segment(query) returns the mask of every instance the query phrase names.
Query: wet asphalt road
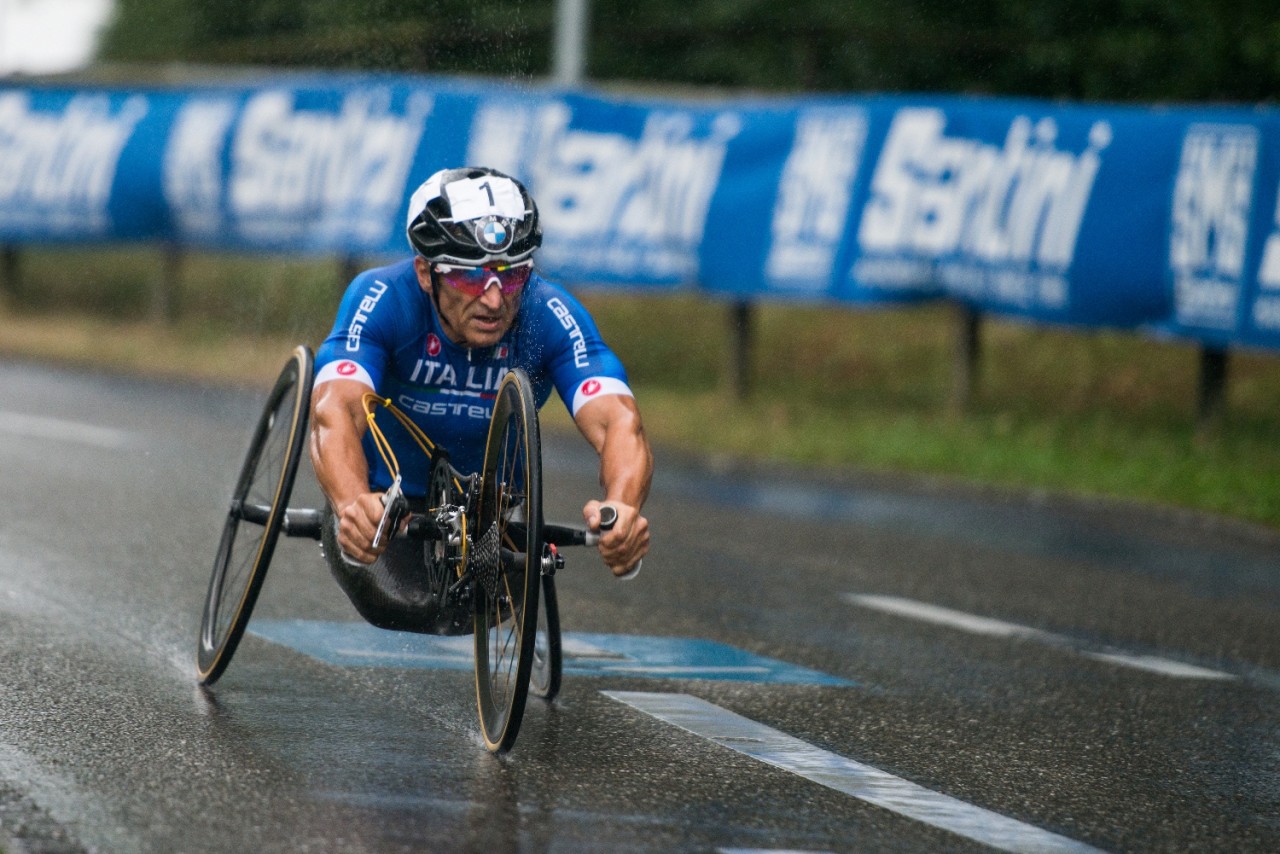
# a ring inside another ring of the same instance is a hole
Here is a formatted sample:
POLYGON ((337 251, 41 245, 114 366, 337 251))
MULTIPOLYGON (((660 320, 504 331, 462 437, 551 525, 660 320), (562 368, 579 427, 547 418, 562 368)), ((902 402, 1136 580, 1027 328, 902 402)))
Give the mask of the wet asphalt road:
MULTIPOLYGON (((615 583, 588 552, 575 551, 558 579, 565 631, 588 637, 643 636, 712 641, 831 677, 832 685, 704 678, 710 670, 571 671, 554 706, 532 701, 513 754, 487 755, 478 734, 470 674, 462 669, 332 664, 252 634, 212 693, 196 688, 192 660, 201 604, 222 513, 261 394, 206 391, 0 362, 0 727, 0 847, 15 851, 195 852, 252 851, 979 851, 997 834, 1009 850, 1280 851, 1280 537, 1254 528, 1171 513, 954 490, 878 479, 817 479, 766 469, 725 471, 662 454, 648 514, 655 529, 654 551, 636 582, 615 583)), ((254 619, 349 623, 351 644, 362 626, 309 542, 287 541, 275 559, 254 619)), ((569 521, 594 490, 594 469, 584 444, 547 438, 547 517, 569 521)), ((294 504, 316 501, 305 471, 294 504)))

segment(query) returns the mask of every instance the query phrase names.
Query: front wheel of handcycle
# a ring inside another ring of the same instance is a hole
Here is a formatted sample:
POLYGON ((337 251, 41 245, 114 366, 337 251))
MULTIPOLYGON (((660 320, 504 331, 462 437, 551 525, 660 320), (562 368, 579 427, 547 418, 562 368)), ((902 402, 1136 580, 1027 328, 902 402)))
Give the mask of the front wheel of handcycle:
POLYGON ((212 572, 202 618, 197 655, 197 674, 200 685, 212 685, 225 670, 242 636, 259 593, 281 529, 303 449, 313 378, 313 356, 308 347, 298 346, 286 364, 273 387, 257 423, 230 502, 212 572))
POLYGON ((475 544, 470 560, 475 576, 475 673, 480 722, 486 747, 495 753, 509 751, 519 731, 533 666, 543 546, 542 535, 540 438, 535 400, 527 375, 517 368, 506 375, 497 393, 487 441, 480 488, 475 544))
POLYGON ((558 607, 553 575, 547 574, 542 577, 542 601, 537 613, 537 626, 529 689, 532 694, 549 702, 555 699, 560 689, 562 674, 562 653, 558 607))

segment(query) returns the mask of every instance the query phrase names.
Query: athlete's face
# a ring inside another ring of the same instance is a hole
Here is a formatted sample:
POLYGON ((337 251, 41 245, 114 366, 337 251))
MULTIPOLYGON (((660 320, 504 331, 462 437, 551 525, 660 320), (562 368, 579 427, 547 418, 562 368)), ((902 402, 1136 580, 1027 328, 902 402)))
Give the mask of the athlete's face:
POLYGON ((420 285, 427 293, 435 295, 442 325, 446 334, 454 343, 469 347, 489 347, 497 344, 513 324, 520 305, 522 289, 505 295, 497 284, 487 288, 478 296, 472 296, 447 284, 438 276, 433 276, 430 262, 418 255, 415 259, 415 269, 420 285))

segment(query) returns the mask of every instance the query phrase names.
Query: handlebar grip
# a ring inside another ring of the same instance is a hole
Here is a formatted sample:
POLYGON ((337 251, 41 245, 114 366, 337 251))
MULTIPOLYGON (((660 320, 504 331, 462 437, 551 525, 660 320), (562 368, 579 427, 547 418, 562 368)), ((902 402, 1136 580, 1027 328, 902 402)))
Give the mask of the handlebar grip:
POLYGON ((617 521, 618 515, 616 508, 611 505, 601 505, 600 512, 600 521, 598 531, 587 531, 584 538, 584 545, 591 547, 597 546, 600 542, 601 536, 600 532, 611 530, 617 521))
MULTIPOLYGON (((616 508, 611 505, 605 505, 601 506, 600 513, 601 517, 600 530, 605 531, 610 530, 616 523, 618 515, 616 508)), ((625 574, 616 577, 620 580, 628 580, 634 578, 639 573, 644 560, 640 560, 629 570, 625 574)), ((599 537, 597 534, 596 538, 598 542, 599 537)))
POLYGON ((643 565, 643 558, 634 565, 633 567, 624 574, 619 576, 616 576, 617 580, 630 580, 636 577, 639 573, 643 565))

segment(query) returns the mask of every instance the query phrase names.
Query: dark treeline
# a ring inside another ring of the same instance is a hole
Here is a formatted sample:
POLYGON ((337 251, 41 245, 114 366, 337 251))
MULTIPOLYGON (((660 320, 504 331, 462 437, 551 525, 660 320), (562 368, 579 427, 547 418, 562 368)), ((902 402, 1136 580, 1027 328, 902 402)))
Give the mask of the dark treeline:
MULTIPOLYGON (((591 3, 588 77, 597 82, 684 84, 775 92, 949 92, 1115 101, 1264 102, 1280 92, 1280 19, 1272 0, 628 0, 591 3)), ((532 81, 550 73, 555 0, 254 0, 117 0, 117 16, 104 38, 103 59, 109 62, 170 62, 495 75, 532 81)))

